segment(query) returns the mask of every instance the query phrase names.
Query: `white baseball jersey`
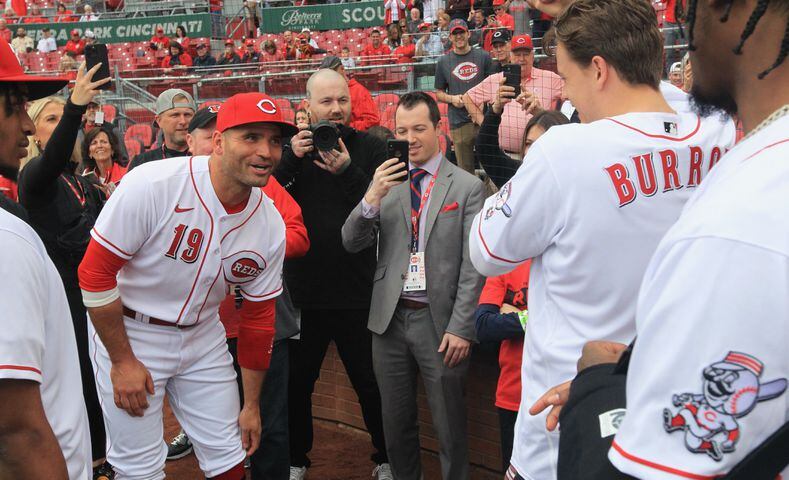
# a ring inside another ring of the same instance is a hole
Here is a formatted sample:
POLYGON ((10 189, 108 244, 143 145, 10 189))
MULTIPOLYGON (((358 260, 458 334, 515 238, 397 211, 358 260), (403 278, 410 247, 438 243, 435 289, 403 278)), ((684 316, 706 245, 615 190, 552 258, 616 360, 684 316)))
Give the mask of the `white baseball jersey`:
POLYGON ((712 478, 725 473, 789 419, 789 395, 786 391, 789 367, 789 217, 789 115, 784 117, 737 145, 717 166, 687 204, 678 222, 672 227, 660 243, 646 271, 639 297, 636 321, 638 336, 627 378, 627 413, 608 456, 621 471, 642 479, 712 478))
POLYGON ((39 383, 44 411, 66 460, 69 476, 73 480, 85 480, 91 478, 89 437, 87 416, 84 403, 75 336, 63 283, 43 244, 32 228, 4 210, 0 210, 0 278, 3 284, 0 290, 0 303, 4 312, 0 316, 0 380, 29 380, 39 383))
POLYGON ((227 294, 227 284, 238 284, 246 300, 263 301, 278 296, 282 289, 281 271, 284 258, 285 240, 284 222, 271 201, 259 188, 253 188, 244 210, 229 215, 217 196, 211 183, 208 167, 208 155, 170 159, 140 166, 129 173, 104 207, 91 233, 94 240, 120 257, 129 260, 118 274, 118 286, 123 304, 139 313, 181 325, 188 325, 212 319, 218 321, 218 306, 227 294))
POLYGON ((702 119, 692 114, 656 113, 631 113, 590 123, 553 127, 533 145, 513 179, 487 201, 472 227, 470 253, 475 267, 486 276, 501 275, 532 257, 529 298, 530 316, 525 338, 522 371, 522 399, 516 427, 512 464, 527 479, 544 480, 556 477, 558 432, 550 433, 545 430, 545 413, 532 418, 526 410, 550 388, 573 378, 584 342, 595 339, 629 343, 635 335, 635 310, 638 288, 646 266, 661 237, 678 218, 683 205, 721 155, 734 144, 734 123, 716 118, 702 119))

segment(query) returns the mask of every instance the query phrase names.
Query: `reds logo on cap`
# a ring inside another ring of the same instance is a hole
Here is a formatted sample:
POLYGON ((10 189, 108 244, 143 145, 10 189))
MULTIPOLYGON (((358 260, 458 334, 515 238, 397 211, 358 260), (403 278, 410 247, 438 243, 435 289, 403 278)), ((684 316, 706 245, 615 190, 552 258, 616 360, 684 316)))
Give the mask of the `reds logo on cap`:
POLYGON ((209 112, 213 114, 217 114, 219 112, 221 105, 219 104, 215 104, 213 105, 209 105, 207 108, 209 112))
POLYGON ((513 37, 512 42, 512 51, 520 48, 528 48, 532 50, 533 46, 532 40, 530 36, 526 34, 518 35, 513 37))
POLYGON ((274 102, 268 99, 261 99, 257 104, 258 108, 265 113, 270 114, 274 114, 277 112, 277 108, 274 102))
POLYGON ((223 259, 225 275, 228 282, 236 284, 241 284, 249 282, 255 279, 266 269, 267 264, 263 257, 255 252, 249 251, 242 251, 223 259))
POLYGON ((461 80, 467 81, 473 79, 479 72, 479 67, 475 64, 471 62, 464 62, 459 64, 452 70, 452 74, 461 80))

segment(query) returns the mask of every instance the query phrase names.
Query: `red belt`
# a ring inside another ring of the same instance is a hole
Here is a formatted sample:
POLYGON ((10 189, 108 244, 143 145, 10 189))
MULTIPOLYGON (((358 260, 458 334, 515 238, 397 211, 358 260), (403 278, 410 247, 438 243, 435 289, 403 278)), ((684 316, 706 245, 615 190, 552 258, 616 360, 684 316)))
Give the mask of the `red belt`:
POLYGON ((128 317, 142 323, 147 323, 155 325, 164 326, 182 329, 187 329, 195 326, 195 324, 187 325, 181 325, 171 322, 166 321, 153 317, 141 314, 130 308, 124 305, 123 308, 123 314, 128 317))
POLYGON ((398 306, 405 308, 412 309, 421 309, 428 308, 429 304, 403 298, 398 299, 398 306))

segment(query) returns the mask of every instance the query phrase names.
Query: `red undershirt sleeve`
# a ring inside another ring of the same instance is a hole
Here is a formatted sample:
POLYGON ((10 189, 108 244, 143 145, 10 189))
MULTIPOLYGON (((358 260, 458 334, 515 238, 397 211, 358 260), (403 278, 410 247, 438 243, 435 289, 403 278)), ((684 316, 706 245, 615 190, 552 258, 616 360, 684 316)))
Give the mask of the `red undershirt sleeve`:
POLYGON ((239 327, 237 351, 238 355, 238 362, 241 367, 253 370, 267 370, 270 362, 275 331, 276 297, 260 302, 244 301, 239 312, 241 319, 239 327))
POLYGON ((123 259, 92 239, 91 239, 78 270, 79 284, 81 289, 90 292, 103 292, 111 290, 117 287, 117 275, 121 268, 126 264, 127 260, 123 259))

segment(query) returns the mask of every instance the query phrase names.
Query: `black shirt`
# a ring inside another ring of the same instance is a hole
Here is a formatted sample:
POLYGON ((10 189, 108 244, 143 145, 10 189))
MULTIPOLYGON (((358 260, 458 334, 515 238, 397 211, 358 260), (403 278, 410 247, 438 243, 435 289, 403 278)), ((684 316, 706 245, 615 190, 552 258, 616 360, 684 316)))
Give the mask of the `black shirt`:
POLYGON ((204 56, 196 56, 193 60, 193 67, 208 67, 216 65, 216 59, 210 55, 206 55, 204 56))
POLYGON ((29 219, 27 213, 23 207, 19 204, 13 201, 6 196, 0 193, 0 208, 6 211, 19 218, 25 222, 29 224, 29 219))
POLYGON ((372 246, 356 254, 347 253, 342 244, 341 229, 346 219, 365 194, 375 170, 386 158, 386 146, 383 140, 347 127, 342 127, 341 136, 351 156, 351 161, 345 171, 336 176, 314 165, 309 155, 302 159, 297 157, 290 148, 289 143, 284 146, 281 162, 274 174, 276 178, 289 192, 302 208, 304 223, 310 236, 311 246, 305 257, 285 261, 284 273, 294 304, 299 308, 328 309, 368 309, 372 293, 373 276, 376 264, 376 247, 372 246))
POLYGON ((129 171, 138 166, 148 162, 168 158, 181 157, 190 155, 188 149, 184 151, 179 151, 170 149, 163 145, 156 148, 139 154, 131 161, 128 167, 128 171, 129 171))

